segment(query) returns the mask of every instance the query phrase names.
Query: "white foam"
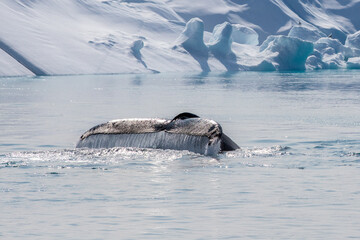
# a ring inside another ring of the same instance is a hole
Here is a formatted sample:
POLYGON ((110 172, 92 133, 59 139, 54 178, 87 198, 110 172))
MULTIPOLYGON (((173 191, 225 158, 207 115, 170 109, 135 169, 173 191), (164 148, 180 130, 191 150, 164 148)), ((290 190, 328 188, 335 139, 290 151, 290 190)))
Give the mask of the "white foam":
POLYGON ((243 158, 262 157, 270 157, 282 155, 289 155, 290 153, 286 151, 290 148, 285 146, 275 145, 277 146, 267 147, 246 148, 242 148, 235 151, 227 152, 225 155, 230 158, 243 158))

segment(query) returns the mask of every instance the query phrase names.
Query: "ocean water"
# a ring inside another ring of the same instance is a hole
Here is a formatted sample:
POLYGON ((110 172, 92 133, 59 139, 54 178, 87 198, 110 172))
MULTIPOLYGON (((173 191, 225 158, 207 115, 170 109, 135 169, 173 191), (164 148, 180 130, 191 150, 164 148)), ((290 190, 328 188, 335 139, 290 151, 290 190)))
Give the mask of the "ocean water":
POLYGON ((234 74, 212 73, 208 75, 194 74, 109 75, 0 78, 0 239, 360 239, 360 70, 348 71, 327 71, 292 73, 267 73, 245 72, 234 74), (211 157, 184 151, 125 148, 99 149, 75 149, 75 145, 82 133, 100 123, 119 118, 150 117, 171 118, 184 110, 220 122, 225 133, 241 146, 240 150, 211 157))

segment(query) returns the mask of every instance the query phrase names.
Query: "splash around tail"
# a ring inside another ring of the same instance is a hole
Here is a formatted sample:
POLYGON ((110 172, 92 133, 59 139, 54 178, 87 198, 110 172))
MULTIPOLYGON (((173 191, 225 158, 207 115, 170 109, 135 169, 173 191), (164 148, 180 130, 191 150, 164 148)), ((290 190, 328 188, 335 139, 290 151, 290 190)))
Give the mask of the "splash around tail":
POLYGON ((88 130, 81 136, 76 146, 78 148, 102 148, 125 147, 151 148, 160 149, 186 150, 205 155, 215 155, 221 152, 239 149, 239 146, 223 133, 220 125, 215 121, 201 118, 194 114, 190 113, 181 113, 171 120, 169 119, 148 118, 124 119, 113 120, 96 126, 88 130))

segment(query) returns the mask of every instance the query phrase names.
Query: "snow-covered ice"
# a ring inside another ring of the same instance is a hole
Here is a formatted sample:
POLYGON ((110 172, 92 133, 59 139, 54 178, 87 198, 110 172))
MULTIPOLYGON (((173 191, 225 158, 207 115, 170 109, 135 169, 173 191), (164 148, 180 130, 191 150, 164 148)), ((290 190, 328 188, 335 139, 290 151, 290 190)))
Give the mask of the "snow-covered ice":
POLYGON ((33 75, 33 73, 23 66, 9 55, 7 53, 0 49, 0 76, 12 76, 29 75, 33 75))
POLYGON ((200 65, 201 69, 206 72, 210 71, 207 60, 209 56, 208 52, 208 48, 204 42, 204 24, 202 20, 198 18, 191 18, 187 23, 184 30, 176 41, 179 45, 185 49, 200 65))
POLYGON ((183 47, 189 52, 197 55, 206 56, 208 55, 208 49, 206 45, 204 43, 204 24, 202 20, 198 18, 194 18, 190 20, 189 20, 186 25, 184 30, 180 36, 177 40, 180 44, 183 47))
POLYGON ((225 66, 227 70, 232 71, 236 71, 240 69, 237 63, 237 58, 235 54, 232 50, 232 30, 233 28, 231 24, 227 22, 223 23, 215 26, 212 35, 208 44, 209 50, 213 55, 216 58, 225 66))
POLYGON ((293 26, 289 32, 288 36, 291 37, 296 37, 303 40, 313 42, 315 42, 321 38, 326 36, 324 33, 316 29, 311 29, 306 27, 298 26, 293 26))
POLYGON ((310 42, 301 40, 301 39, 284 36, 269 36, 265 41, 260 47, 260 51, 266 53, 266 56, 270 56, 269 58, 274 64, 277 70, 305 70, 305 63, 307 58, 313 51, 313 44, 310 42))
POLYGON ((360 69, 360 57, 355 57, 353 58, 349 58, 347 62, 347 68, 350 69, 360 69))
POLYGON ((35 1, 13 0, 1 0, 0 5, 0 42, 5 44, 0 44, 0 76, 29 75, 86 74, 118 73, 163 72, 247 70, 263 71, 276 70, 295 70, 337 68, 359 68, 354 59, 360 57, 360 19, 357 15, 360 11, 360 0, 343 1, 339 0, 298 0, 294 1, 276 0, 253 1, 243 0, 236 1, 224 0, 195 1, 185 0, 143 0, 139 1, 101 0, 39 0, 35 1), (311 45, 312 41, 314 50, 311 54, 311 45))
POLYGON ((209 50, 215 54, 225 56, 232 53, 231 47, 232 41, 232 37, 231 39, 232 33, 232 26, 229 22, 225 22, 223 23, 215 26, 212 35, 208 44, 209 48, 209 50))
POLYGON ((339 40, 327 37, 318 39, 314 44, 314 51, 307 61, 307 69, 331 69, 346 68, 348 59, 353 57, 360 56, 360 51, 343 45, 339 40))
POLYGON ((258 39, 259 37, 256 31, 253 29, 249 27, 241 25, 242 24, 234 24, 232 25, 233 27, 232 40, 235 42, 240 44, 257 45, 259 44, 259 40, 258 39))
POLYGON ((354 34, 350 34, 348 35, 346 40, 345 45, 349 47, 360 49, 360 31, 355 32, 354 34))

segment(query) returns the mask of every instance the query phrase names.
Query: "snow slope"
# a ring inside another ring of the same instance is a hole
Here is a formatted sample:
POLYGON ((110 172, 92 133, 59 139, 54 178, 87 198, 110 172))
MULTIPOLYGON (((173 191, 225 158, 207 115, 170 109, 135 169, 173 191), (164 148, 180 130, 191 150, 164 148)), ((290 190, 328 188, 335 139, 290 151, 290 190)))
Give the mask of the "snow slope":
POLYGON ((30 75, 78 74, 204 71, 321 69, 339 67, 357 68, 358 64, 360 31, 360 0, 202 0, 196 1, 182 0, 0 0, 0 76, 30 75), (328 51, 323 49, 324 44, 338 48, 335 43, 324 43, 323 36, 332 35, 344 48, 328 51), (200 26, 192 40, 186 43, 188 27, 195 22, 200 26), (272 37, 265 41, 271 35, 289 35, 288 37, 272 37), (268 44, 265 50, 256 44, 268 44), (193 41, 200 45, 191 45, 193 41), (201 49, 195 50, 201 45, 201 49))

